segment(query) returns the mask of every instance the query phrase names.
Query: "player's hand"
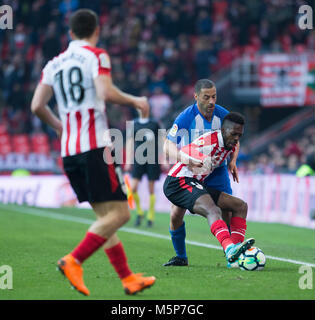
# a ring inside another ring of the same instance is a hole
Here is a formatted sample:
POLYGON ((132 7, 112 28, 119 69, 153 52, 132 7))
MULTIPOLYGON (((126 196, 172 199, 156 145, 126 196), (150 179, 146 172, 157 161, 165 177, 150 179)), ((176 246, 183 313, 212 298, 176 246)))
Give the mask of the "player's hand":
POLYGON ((202 161, 198 161, 191 159, 189 159, 188 165, 187 165, 189 169, 200 168, 203 166, 203 162, 202 161))
POLYGON ((62 133, 63 131, 62 126, 60 121, 60 125, 57 126, 59 127, 54 128, 55 131, 59 139, 61 139, 62 133))
POLYGON ((231 161, 228 166, 228 168, 232 175, 233 179, 234 182, 235 180, 238 184, 239 182, 238 170, 235 162, 233 161, 231 161))
POLYGON ((148 118, 149 116, 149 105, 147 97, 143 96, 144 97, 136 97, 134 100, 134 106, 139 112, 141 117, 144 118, 148 118))

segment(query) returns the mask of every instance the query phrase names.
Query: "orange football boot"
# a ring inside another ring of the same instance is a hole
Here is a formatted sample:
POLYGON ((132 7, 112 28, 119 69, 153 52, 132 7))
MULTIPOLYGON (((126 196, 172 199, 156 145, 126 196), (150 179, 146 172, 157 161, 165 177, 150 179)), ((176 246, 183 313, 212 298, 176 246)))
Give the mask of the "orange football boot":
POLYGON ((122 279, 122 284, 124 288, 125 293, 128 295, 133 295, 144 290, 145 289, 150 288, 155 282, 156 278, 153 276, 147 277, 143 277, 141 273, 137 274, 132 274, 122 279))
POLYGON ((71 254, 69 254, 61 258, 58 262, 58 268, 61 273, 67 278, 72 286, 79 292, 87 296, 91 294, 85 285, 83 279, 83 269, 81 266, 71 254))

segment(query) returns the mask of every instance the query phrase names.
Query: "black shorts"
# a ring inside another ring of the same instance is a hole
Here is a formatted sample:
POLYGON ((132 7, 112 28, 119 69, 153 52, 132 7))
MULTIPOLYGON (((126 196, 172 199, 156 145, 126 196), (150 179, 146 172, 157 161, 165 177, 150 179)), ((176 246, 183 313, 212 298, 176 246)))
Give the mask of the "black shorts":
POLYGON ((193 207, 197 199, 201 196, 205 194, 209 194, 213 200, 216 205, 221 192, 212 188, 206 186, 201 182, 194 178, 186 177, 177 177, 167 176, 163 186, 164 193, 168 200, 177 206, 188 210, 193 213, 193 207))
POLYGON ((120 166, 113 164, 109 165, 105 163, 103 155, 104 153, 104 147, 96 149, 72 156, 64 157, 63 160, 64 170, 70 181, 70 183, 78 198, 79 202, 87 201, 91 203, 97 202, 116 201, 122 201, 126 200, 125 186, 120 166))
POLYGON ((145 164, 141 165, 137 163, 136 162, 133 166, 132 173, 132 177, 136 179, 141 180, 142 177, 145 173, 147 176, 149 181, 155 181, 159 179, 161 173, 160 166, 159 164, 145 164))

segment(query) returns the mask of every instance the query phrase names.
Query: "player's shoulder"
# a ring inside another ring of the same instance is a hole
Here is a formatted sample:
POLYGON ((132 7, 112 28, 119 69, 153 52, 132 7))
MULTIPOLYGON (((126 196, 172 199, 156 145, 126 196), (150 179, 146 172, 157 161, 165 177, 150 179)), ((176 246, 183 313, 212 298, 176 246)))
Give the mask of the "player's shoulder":
POLYGON ((224 118, 229 112, 226 108, 217 104, 215 106, 214 113, 218 116, 224 118))
POLYGON ((221 130, 210 130, 208 131, 207 131, 198 138, 196 139, 198 140, 205 141, 207 145, 208 144, 211 144, 216 143, 218 138, 221 134, 221 130))
POLYGON ((107 69, 111 69, 111 65, 110 58, 108 53, 105 49, 97 47, 93 47, 88 45, 85 45, 80 48, 89 54, 92 60, 95 59, 95 61, 98 61, 99 65, 103 68, 107 69))
POLYGON ((176 121, 181 121, 188 122, 192 121, 195 117, 197 113, 196 110, 196 104, 193 104, 187 107, 177 116, 176 121))
POLYGON ((89 52, 90 52, 97 57, 98 57, 102 54, 108 55, 108 52, 103 48, 98 47, 94 47, 87 45, 85 45, 81 47, 83 49, 88 51, 89 52))

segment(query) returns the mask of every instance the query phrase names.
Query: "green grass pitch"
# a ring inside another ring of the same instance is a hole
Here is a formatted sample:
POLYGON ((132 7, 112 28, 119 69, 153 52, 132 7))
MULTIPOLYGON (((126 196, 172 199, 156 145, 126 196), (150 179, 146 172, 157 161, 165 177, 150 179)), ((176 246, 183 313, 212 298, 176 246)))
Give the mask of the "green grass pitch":
POLYGON ((84 263, 84 280, 92 295, 86 298, 70 288, 68 281, 56 270, 56 261, 75 247, 84 235, 90 222, 95 219, 93 212, 89 210, 72 208, 53 209, 28 207, 0 204, 0 265, 10 265, 13 270, 13 289, 0 290, 0 300, 44 300, 71 300, 84 299, 119 300, 123 299, 136 300, 165 300, 260 299, 315 299, 315 282, 312 289, 300 289, 299 280, 303 274, 298 273, 302 263, 308 263, 314 272, 315 262, 315 230, 282 225, 248 222, 247 237, 253 237, 257 240, 255 245, 261 248, 267 256, 267 263, 264 271, 248 272, 237 269, 227 269, 223 251, 218 248, 218 242, 211 234, 205 219, 190 215, 185 217, 188 243, 187 248, 190 267, 165 267, 161 265, 174 255, 168 232, 169 214, 156 214, 155 227, 148 229, 145 224, 137 229, 133 227, 135 216, 133 212, 131 221, 117 233, 124 245, 131 269, 135 272, 144 272, 157 278, 156 284, 151 288, 135 296, 125 296, 119 280, 103 251, 100 250, 84 263))

